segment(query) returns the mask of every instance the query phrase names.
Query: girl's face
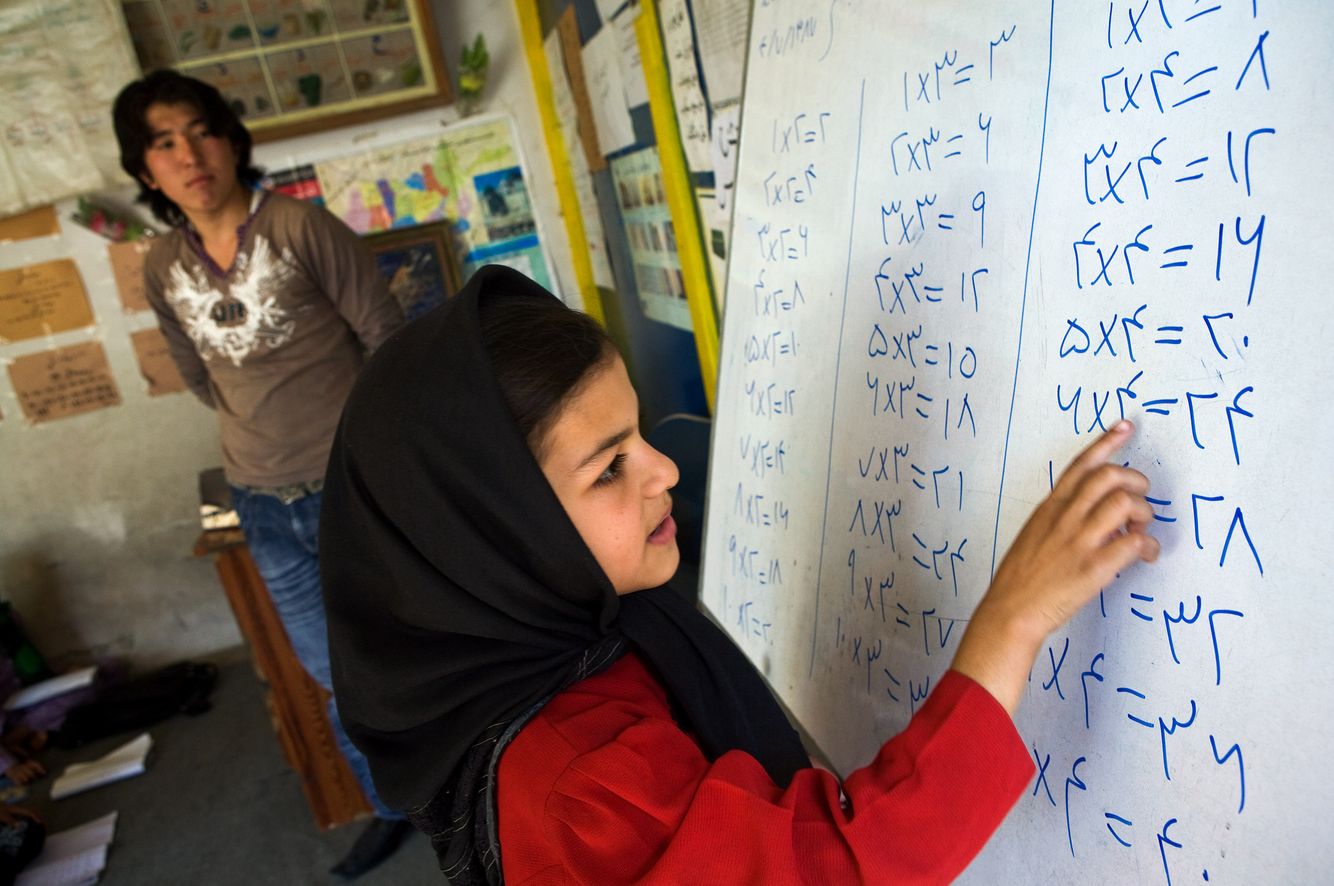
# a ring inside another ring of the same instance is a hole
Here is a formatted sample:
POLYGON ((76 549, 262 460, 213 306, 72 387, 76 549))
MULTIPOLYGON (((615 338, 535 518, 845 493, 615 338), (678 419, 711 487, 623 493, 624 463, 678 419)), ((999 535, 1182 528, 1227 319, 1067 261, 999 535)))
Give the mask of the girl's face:
POLYGON ((612 583, 617 595, 662 585, 676 572, 679 559, 669 491, 680 478, 674 462, 650 446, 638 433, 638 400, 619 355, 595 371, 574 397, 569 399, 546 435, 540 467, 584 541, 612 583))

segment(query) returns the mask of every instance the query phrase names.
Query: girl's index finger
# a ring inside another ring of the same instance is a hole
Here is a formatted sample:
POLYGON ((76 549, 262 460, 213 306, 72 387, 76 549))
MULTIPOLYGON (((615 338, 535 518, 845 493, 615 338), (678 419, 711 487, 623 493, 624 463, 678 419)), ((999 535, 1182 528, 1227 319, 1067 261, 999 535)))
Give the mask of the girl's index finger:
POLYGON ((1128 420, 1122 419, 1076 456, 1062 474, 1053 492, 1059 491, 1063 495, 1071 494, 1080 481, 1086 474, 1107 463, 1112 454, 1128 441, 1134 430, 1133 424, 1128 420))

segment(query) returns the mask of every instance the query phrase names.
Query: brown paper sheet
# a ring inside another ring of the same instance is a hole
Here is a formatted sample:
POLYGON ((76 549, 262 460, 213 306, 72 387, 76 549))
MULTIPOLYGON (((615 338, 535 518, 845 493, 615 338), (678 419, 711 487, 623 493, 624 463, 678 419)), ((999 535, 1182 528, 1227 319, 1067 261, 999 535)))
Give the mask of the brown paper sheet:
POLYGON ((54 206, 46 205, 0 219, 0 241, 22 240, 58 234, 60 230, 58 218, 54 206))
POLYGON ((602 171, 608 164, 599 147, 582 64, 582 47, 573 4, 567 6, 558 23, 565 64, 577 112, 579 133, 590 171, 602 171))
POLYGON ((130 336, 141 374, 147 383, 149 396, 157 396, 186 390, 186 385, 175 362, 170 355, 166 340, 159 328, 153 327, 135 332, 130 336))
POLYGON ((127 313, 149 310, 150 306, 145 296, 143 274, 144 257, 153 243, 150 239, 109 244, 107 248, 113 274, 122 306, 127 313))
POLYGON ((92 326, 94 322, 91 306, 77 267, 71 259, 59 259, 0 272, 0 342, 20 341, 47 334, 92 326))
POLYGON ((99 342, 87 342, 53 350, 22 356, 14 359, 9 368, 11 383, 23 413, 29 422, 36 424, 121 404, 121 398, 103 348, 99 342))

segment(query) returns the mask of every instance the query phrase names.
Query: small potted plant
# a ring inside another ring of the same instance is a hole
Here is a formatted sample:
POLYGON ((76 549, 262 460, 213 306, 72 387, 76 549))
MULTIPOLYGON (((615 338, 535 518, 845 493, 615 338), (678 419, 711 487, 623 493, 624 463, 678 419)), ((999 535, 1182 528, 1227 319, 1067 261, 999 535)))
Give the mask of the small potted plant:
POLYGON ((483 35, 479 33, 471 47, 464 45, 461 56, 458 81, 461 115, 466 116, 472 114, 480 107, 481 95, 484 88, 489 60, 489 56, 483 35))

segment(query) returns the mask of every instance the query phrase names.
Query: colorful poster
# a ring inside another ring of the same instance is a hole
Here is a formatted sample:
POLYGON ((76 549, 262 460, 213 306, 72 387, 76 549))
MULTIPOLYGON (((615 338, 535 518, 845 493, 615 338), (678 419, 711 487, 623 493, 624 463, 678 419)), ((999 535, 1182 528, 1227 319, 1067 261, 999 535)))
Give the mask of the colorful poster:
POLYGON ((434 137, 397 144, 363 153, 334 158, 317 164, 315 169, 327 208, 358 233, 363 234, 443 220, 457 216, 458 191, 451 153, 443 140, 434 137))
POLYGON ((119 405, 121 399, 103 348, 99 342, 87 342, 56 349, 17 357, 8 365, 11 383, 25 418, 35 424, 119 405))
POLYGON ((641 306, 647 317, 685 330, 693 330, 677 249, 673 224, 664 197, 661 169, 656 146, 611 160, 610 164, 624 231, 629 245, 635 280, 641 306))
POLYGON ((270 172, 265 174, 260 183, 264 189, 276 191, 291 197, 307 201, 319 206, 324 206, 325 202, 317 174, 313 165, 306 164, 299 166, 270 172))
POLYGON ((464 280, 482 264, 497 263, 514 266, 554 292, 556 288, 539 241, 535 219, 512 126, 506 117, 456 125, 436 136, 322 162, 315 166, 327 207, 354 230, 363 234, 447 220, 453 223, 454 245, 464 280))
POLYGON ((59 259, 0 272, 0 343, 12 342, 93 325, 94 319, 89 301, 77 267, 71 259, 59 259))

